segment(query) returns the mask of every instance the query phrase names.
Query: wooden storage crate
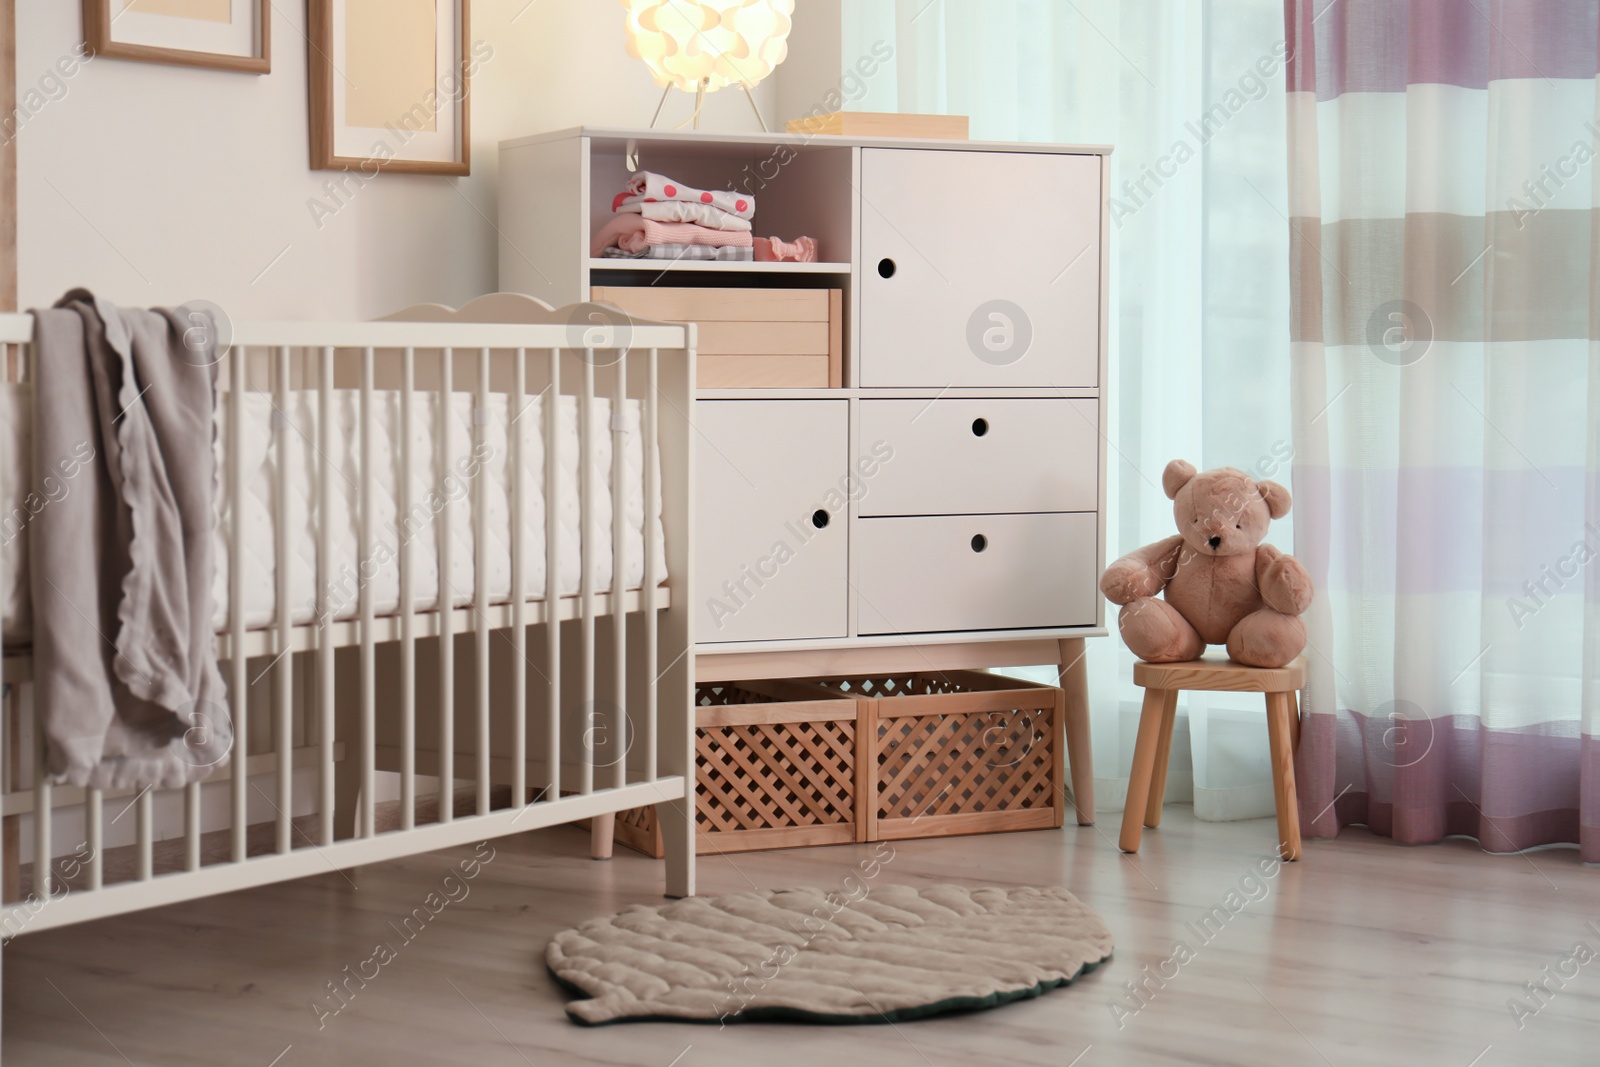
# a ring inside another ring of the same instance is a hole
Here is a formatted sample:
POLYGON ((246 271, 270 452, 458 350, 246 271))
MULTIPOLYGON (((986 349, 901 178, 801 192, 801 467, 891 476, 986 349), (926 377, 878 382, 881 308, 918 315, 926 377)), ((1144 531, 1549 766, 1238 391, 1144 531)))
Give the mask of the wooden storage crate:
MULTIPOLYGON (((696 851, 703 854, 866 841, 863 766, 857 758, 858 701, 781 681, 707 683, 697 687, 696 788, 696 851)), ((621 812, 615 824, 615 841, 660 859, 664 854, 654 807, 621 812)))
POLYGON ((854 697, 858 706, 858 730, 864 741, 861 759, 868 765, 867 840, 883 840, 1062 827, 1065 814, 1065 701, 1062 689, 977 671, 947 671, 813 679, 804 684, 819 695, 830 693, 854 697))
POLYGON ((835 388, 842 385, 843 346, 842 293, 840 289, 623 286, 593 286, 590 300, 612 305, 644 318, 697 323, 698 331, 696 372, 698 388, 835 388))

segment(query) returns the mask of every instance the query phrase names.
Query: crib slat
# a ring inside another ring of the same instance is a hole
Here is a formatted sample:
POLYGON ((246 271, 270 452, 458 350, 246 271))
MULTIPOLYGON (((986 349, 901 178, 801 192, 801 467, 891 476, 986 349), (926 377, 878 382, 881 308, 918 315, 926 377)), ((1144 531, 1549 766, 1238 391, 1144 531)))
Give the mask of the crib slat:
POLYGON ((594 349, 583 350, 583 374, 580 404, 580 548, 581 570, 580 598, 581 606, 580 633, 580 705, 584 715, 581 754, 579 793, 587 796, 593 789, 594 751, 593 736, 596 658, 595 653, 595 556, 598 548, 595 518, 596 489, 592 461, 595 455, 594 408, 595 388, 594 349))
POLYGON ((375 773, 376 753, 375 730, 376 703, 375 636, 374 630, 375 608, 370 569, 366 562, 374 558, 377 526, 374 510, 374 482, 372 437, 374 373, 374 348, 368 346, 363 349, 360 394, 360 413, 359 440, 361 465, 358 574, 361 628, 360 663, 361 712, 360 725, 360 834, 368 838, 375 835, 375 773))
POLYGON ((154 802, 153 789, 147 787, 136 797, 137 820, 137 863, 136 878, 141 881, 149 880, 153 875, 153 845, 154 841, 153 810, 154 802))
POLYGON ((476 797, 478 814, 487 814, 490 810, 490 633, 488 611, 489 606, 487 464, 489 429, 489 385, 491 349, 481 348, 479 355, 476 409, 474 414, 476 455, 473 467, 474 543, 475 670, 476 724, 476 797))
POLYGON ((446 347, 441 354, 442 370, 436 416, 439 455, 440 491, 444 494, 445 504, 438 518, 437 540, 438 546, 439 676, 440 689, 439 700, 439 822, 450 822, 453 818, 454 794, 454 627, 452 572, 451 567, 454 500, 450 499, 448 477, 452 465, 451 430, 454 413, 452 401, 454 350, 446 347))
POLYGON ((87 887, 91 890, 100 888, 103 883, 103 791, 95 786, 85 790, 85 841, 89 852, 87 878, 87 887))
POLYGON ((407 348, 404 353, 403 381, 400 402, 401 434, 398 506, 400 519, 396 526, 400 558, 401 642, 401 827, 408 830, 415 826, 415 638, 414 595, 411 539, 414 532, 411 525, 413 453, 413 395, 415 387, 415 349, 407 348))
POLYGON ((289 420, 290 349, 281 345, 277 350, 276 366, 274 435, 277 458, 276 480, 277 518, 279 533, 275 540, 277 638, 275 687, 274 744, 276 752, 276 852, 287 853, 291 848, 292 773, 293 657, 292 567, 293 553, 287 536, 289 528, 288 508, 291 497, 290 436, 292 429, 289 420))
POLYGON ((657 775, 658 643, 657 587, 660 581, 660 564, 654 534, 661 511, 661 490, 659 482, 658 349, 650 348, 648 359, 647 383, 642 405, 641 426, 645 467, 645 495, 643 532, 645 561, 641 598, 645 621, 644 626, 645 644, 644 669, 646 681, 644 723, 644 762, 647 781, 654 781, 657 775))
MULTIPOLYGON (((232 518, 230 532, 229 596, 231 673, 229 692, 234 738, 231 760, 234 771, 231 780, 231 854, 234 862, 243 862, 247 855, 248 805, 248 775, 245 770, 249 753, 248 663, 243 651, 245 647, 244 560, 244 440, 247 358, 245 346, 237 345, 231 349, 229 374, 230 406, 228 461, 232 518)), ((284 535, 279 529, 274 535, 280 538, 284 535)))
POLYGON ((316 552, 316 571, 318 583, 318 628, 317 663, 319 728, 319 841, 326 846, 335 841, 336 771, 334 759, 336 670, 335 646, 332 622, 337 609, 332 597, 335 585, 332 524, 331 520, 333 479, 338 472, 331 466, 333 422, 335 418, 333 389, 334 369, 334 349, 325 345, 322 350, 318 382, 318 445, 319 461, 314 468, 317 472, 318 542, 316 552))
POLYGON ((526 390, 526 349, 515 350, 512 399, 507 405, 507 436, 511 451, 511 560, 512 616, 515 652, 512 668, 512 808, 522 808, 526 802, 527 718, 527 649, 526 610, 527 594, 524 568, 526 503, 523 488, 524 464, 523 429, 518 423, 527 403, 526 390))
POLYGON ((620 788, 627 784, 626 754, 628 749, 626 631, 625 604, 628 549, 626 445, 628 441, 627 420, 627 351, 618 348, 615 361, 611 419, 612 459, 611 472, 612 494, 612 542, 611 627, 613 649, 612 707, 607 710, 606 732, 607 754, 612 761, 613 787, 620 788))
POLYGON ((34 821, 35 837, 33 876, 34 895, 40 900, 48 900, 52 893, 52 789, 48 776, 43 773, 43 753, 38 756, 36 776, 34 821))
POLYGON ((201 861, 201 782, 192 782, 185 785, 184 794, 185 828, 184 832, 185 844, 185 869, 191 871, 199 870, 201 861))
POLYGON ((560 557, 561 525, 560 521, 561 473, 560 451, 562 414, 561 372, 561 350, 553 347, 549 352, 549 376, 547 416, 544 423, 546 559, 544 597, 547 671, 546 740, 548 783, 545 800, 557 801, 561 794, 561 690, 560 557))

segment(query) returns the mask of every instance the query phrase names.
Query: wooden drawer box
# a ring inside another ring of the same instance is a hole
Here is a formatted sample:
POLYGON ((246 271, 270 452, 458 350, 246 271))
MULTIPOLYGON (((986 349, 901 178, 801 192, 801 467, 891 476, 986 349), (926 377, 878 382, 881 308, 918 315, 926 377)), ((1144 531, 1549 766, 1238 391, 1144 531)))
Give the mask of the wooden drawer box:
POLYGON ((842 385, 842 291, 837 289, 728 288, 596 286, 591 288, 592 301, 610 304, 644 318, 698 323, 697 386, 702 389, 760 388, 828 388, 842 385))
POLYGON ((867 840, 886 840, 1060 827, 1064 820, 1064 695, 1061 689, 982 672, 952 671, 815 679, 803 684, 818 695, 835 694, 853 697, 859 706, 857 728, 865 743, 860 756, 871 776, 866 808, 867 840))
MULTIPOLYGON (((697 687, 696 779, 697 783, 696 852, 716 853, 865 841, 865 792, 858 778, 865 769, 857 762, 857 701, 813 687, 777 681, 705 684, 697 687)), ((660 859, 664 852, 654 807, 622 812, 615 823, 615 841, 660 859)))

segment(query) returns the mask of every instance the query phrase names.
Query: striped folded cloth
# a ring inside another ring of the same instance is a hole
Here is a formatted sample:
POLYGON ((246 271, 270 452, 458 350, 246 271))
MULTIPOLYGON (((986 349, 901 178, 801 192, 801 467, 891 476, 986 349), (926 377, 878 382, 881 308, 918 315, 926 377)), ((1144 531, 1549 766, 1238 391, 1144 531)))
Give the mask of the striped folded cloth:
POLYGON ((669 261, 718 261, 753 262, 753 248, 719 247, 679 244, 663 244, 650 246, 638 252, 627 252, 613 246, 604 250, 604 258, 664 260, 669 261))
POLYGON ((626 252, 637 252, 654 245, 675 244, 753 248, 753 238, 750 232, 716 230, 690 223, 657 222, 634 214, 619 214, 610 219, 591 239, 591 256, 600 258, 608 247, 617 247, 626 252))
POLYGON ((684 202, 710 205, 745 220, 753 219, 755 209, 754 197, 749 194, 730 191, 709 191, 692 188, 653 172, 639 171, 630 176, 624 191, 614 198, 612 209, 618 212, 625 203, 684 202))

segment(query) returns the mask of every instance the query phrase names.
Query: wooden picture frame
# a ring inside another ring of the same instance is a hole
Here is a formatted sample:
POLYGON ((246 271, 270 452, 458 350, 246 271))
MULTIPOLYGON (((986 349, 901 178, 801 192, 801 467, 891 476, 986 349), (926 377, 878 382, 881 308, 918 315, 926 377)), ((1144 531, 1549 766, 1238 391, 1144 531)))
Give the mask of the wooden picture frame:
POLYGON ((469 0, 308 0, 310 168, 318 170, 358 170, 369 176, 382 172, 458 176, 470 174, 470 79, 479 64, 494 54, 488 46, 471 44, 469 0), (434 59, 430 77, 419 65, 430 48, 434 59), (432 37, 422 14, 433 11, 432 37), (376 76, 355 77, 367 69, 376 76))
MULTIPOLYGON (((271 0, 236 0, 230 5, 235 14, 250 13, 254 25, 250 28, 252 54, 237 54, 182 46, 187 38, 195 43, 227 34, 221 26, 229 26, 236 35, 240 28, 230 20, 220 25, 206 18, 171 16, 186 5, 182 0, 168 0, 169 11, 154 10, 148 14, 129 10, 129 5, 141 0, 83 0, 84 38, 88 53, 95 56, 265 75, 271 68, 271 0), (170 33, 170 43, 154 43, 170 33), (131 23, 126 21, 129 15, 136 16, 131 23)), ((190 0, 196 8, 204 6, 203 0, 190 0)))

